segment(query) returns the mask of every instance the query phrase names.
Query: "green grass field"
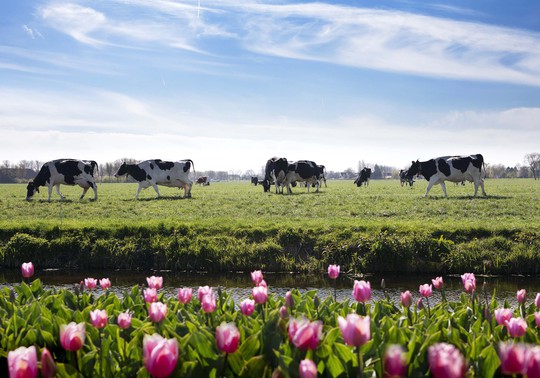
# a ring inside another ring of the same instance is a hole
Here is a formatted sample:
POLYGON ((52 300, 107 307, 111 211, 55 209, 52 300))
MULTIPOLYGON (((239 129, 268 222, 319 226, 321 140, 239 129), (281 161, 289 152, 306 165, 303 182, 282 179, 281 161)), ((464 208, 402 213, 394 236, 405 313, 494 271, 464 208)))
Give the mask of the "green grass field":
MULTIPOLYGON (((163 198, 157 199, 153 188, 142 191, 139 200, 134 199, 137 184, 99 184, 99 201, 79 200, 82 188, 62 186, 62 191, 68 200, 63 201, 54 193, 49 204, 45 187, 30 203, 25 200, 25 185, 0 184, 0 249, 4 255, 4 266, 17 265, 15 258, 21 248, 31 249, 32 243, 47 244, 43 249, 46 255, 55 253, 55 244, 71 236, 71 254, 61 255, 69 260, 76 249, 93 255, 97 244, 103 243, 115 250, 99 253, 126 255, 117 251, 127 246, 143 256, 143 261, 132 261, 130 267, 138 267, 147 263, 155 267, 157 258, 160 266, 189 269, 234 270, 262 264, 276 270, 310 270, 323 263, 341 261, 355 271, 365 270, 398 269, 414 270, 461 269, 468 264, 497 272, 529 272, 533 267, 526 265, 539 259, 538 236, 540 232, 540 182, 529 179, 487 180, 485 185, 488 196, 472 198, 473 184, 455 186, 451 183, 447 185, 448 198, 444 198, 439 185, 433 188, 428 198, 423 197, 427 184, 425 180, 415 182, 414 188, 401 187, 396 180, 372 180, 369 186, 358 188, 350 181, 331 181, 317 193, 307 193, 305 188, 293 188, 294 195, 279 195, 263 192, 262 187, 245 182, 215 182, 206 187, 193 186, 191 199, 181 199, 179 189, 160 188, 163 198), (39 238, 39 242, 20 241, 21 235, 39 238), (193 265, 186 262, 193 254, 202 260, 193 265), (521 257, 509 265, 508 259, 516 253, 521 257), (83 245, 76 239, 81 232, 87 240, 83 245), (155 257, 151 261, 144 261, 146 252, 155 257)), ((79 257, 74 267, 90 260, 99 265, 100 261, 79 257)))

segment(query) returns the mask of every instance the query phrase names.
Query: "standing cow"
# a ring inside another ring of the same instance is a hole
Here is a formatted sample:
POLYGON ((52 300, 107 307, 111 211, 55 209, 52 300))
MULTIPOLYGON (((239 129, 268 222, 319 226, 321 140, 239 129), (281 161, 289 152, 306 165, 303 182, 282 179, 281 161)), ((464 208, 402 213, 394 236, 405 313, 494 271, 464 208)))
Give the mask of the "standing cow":
POLYGON ((359 187, 363 185, 366 186, 369 184, 369 180, 371 176, 372 170, 369 168, 364 167, 360 172, 354 183, 355 184, 359 187))
POLYGON ((282 193, 286 175, 288 171, 288 162, 286 158, 273 157, 267 161, 265 169, 265 176, 263 182, 263 186, 264 192, 269 192, 271 187, 272 183, 275 184, 276 193, 282 193))
POLYGON ((309 192, 311 184, 316 186, 316 192, 318 192, 320 184, 321 176, 321 170, 318 165, 311 161, 304 160, 300 160, 289 164, 288 167, 286 176, 284 186, 286 186, 289 194, 292 194, 292 191, 289 185, 296 182, 305 182, 307 187, 307 191, 309 192))
POLYGON ((411 166, 407 171, 406 176, 422 175, 428 181, 428 185, 425 194, 426 198, 433 185, 440 184, 445 197, 447 197, 445 181, 458 182, 469 181, 474 183, 474 196, 477 196, 478 188, 481 187, 483 196, 487 195, 484 189, 484 181, 482 177, 482 168, 484 164, 484 159, 481 154, 463 156, 441 157, 422 162, 418 160, 415 162, 413 161, 411 166))
POLYGON ((65 198, 60 191, 60 185, 68 185, 72 186, 77 185, 83 188, 83 192, 80 199, 84 197, 89 188, 93 188, 94 196, 93 200, 97 200, 97 186, 94 177, 94 172, 97 168, 98 164, 94 161, 86 161, 71 159, 60 159, 47 162, 42 166, 37 176, 27 184, 27 196, 26 198, 29 202, 37 191, 39 194, 39 186, 48 186, 48 201, 50 202, 53 187, 56 187, 57 194, 63 199, 65 198))
POLYGON ((184 198, 191 198, 191 190, 193 183, 189 177, 191 167, 194 166, 193 161, 188 159, 176 162, 164 161, 157 159, 154 160, 148 160, 135 164, 129 164, 123 163, 115 174, 115 177, 120 177, 124 175, 130 176, 139 183, 136 195, 137 200, 141 190, 152 186, 156 192, 158 198, 161 197, 158 187, 160 185, 171 187, 184 188, 184 198))

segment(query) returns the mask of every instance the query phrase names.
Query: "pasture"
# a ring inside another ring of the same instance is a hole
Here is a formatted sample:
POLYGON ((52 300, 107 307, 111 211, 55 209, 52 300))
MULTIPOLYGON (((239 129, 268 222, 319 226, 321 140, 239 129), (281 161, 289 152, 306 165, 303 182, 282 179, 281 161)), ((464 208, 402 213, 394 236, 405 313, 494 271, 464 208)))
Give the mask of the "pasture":
POLYGON ((420 271, 456 271, 465 267, 488 273, 535 273, 540 261, 540 202, 540 182, 527 179, 486 179, 487 197, 472 198, 473 184, 459 185, 447 184, 448 198, 444 198, 439 185, 433 188, 428 198, 422 197, 428 182, 418 180, 413 188, 401 187, 397 180, 372 180, 368 187, 357 187, 350 181, 331 181, 317 193, 307 193, 305 188, 293 188, 294 195, 264 194, 261 186, 256 187, 247 182, 215 182, 203 187, 194 184, 191 199, 181 199, 182 191, 161 187, 162 199, 157 199, 153 188, 142 190, 139 201, 134 198, 137 185, 132 183, 100 184, 98 201, 80 200, 81 188, 62 186, 61 190, 67 200, 61 202, 55 193, 49 204, 44 187, 32 202, 25 201, 25 184, 0 184, 0 248, 4 266, 19 266, 18 258, 29 257, 42 258, 44 264, 54 266, 62 262, 73 267, 99 267, 107 263, 119 268, 166 268, 190 270, 248 270, 256 268, 283 271, 313 271, 328 263, 341 263, 351 272, 395 270, 420 271), (41 251, 39 257, 32 249, 41 251))

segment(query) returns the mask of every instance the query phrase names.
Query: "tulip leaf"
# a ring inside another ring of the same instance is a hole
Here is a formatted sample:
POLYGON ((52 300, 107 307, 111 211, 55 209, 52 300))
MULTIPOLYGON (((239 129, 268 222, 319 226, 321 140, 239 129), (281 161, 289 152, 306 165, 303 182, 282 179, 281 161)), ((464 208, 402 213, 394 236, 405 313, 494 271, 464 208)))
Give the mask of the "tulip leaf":
POLYGON ((326 361, 326 366, 328 370, 328 371, 332 377, 337 377, 344 373, 345 373, 345 371, 341 362, 339 358, 338 358, 334 355, 330 355, 326 361))

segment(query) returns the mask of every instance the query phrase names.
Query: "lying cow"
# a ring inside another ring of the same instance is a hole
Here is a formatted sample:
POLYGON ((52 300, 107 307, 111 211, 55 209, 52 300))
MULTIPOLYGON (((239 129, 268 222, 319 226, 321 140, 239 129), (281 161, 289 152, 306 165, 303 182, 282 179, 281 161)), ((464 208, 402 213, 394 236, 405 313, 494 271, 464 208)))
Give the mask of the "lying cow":
POLYGON ((288 171, 288 162, 286 158, 273 157, 267 161, 265 169, 265 176, 263 182, 263 186, 264 192, 269 192, 272 184, 274 184, 276 189, 276 193, 282 193, 284 185, 286 175, 288 171))
POLYGON ((363 185, 366 186, 369 184, 369 180, 371 176, 372 170, 369 168, 364 167, 360 172, 354 183, 355 184, 359 187, 363 185))
POLYGON ((80 199, 84 197, 89 188, 93 188, 94 196, 93 200, 97 200, 97 187, 94 178, 94 172, 97 168, 97 163, 94 161, 86 161, 70 159, 60 159, 47 162, 43 165, 35 178, 27 184, 27 196, 26 198, 29 202, 37 191, 39 194, 39 186, 48 186, 48 201, 51 201, 52 188, 56 187, 57 194, 63 199, 65 198, 60 191, 60 185, 68 185, 72 186, 77 185, 83 188, 83 192, 80 199))
POLYGON ((300 161, 289 163, 284 184, 287 188, 288 193, 291 194, 292 192, 290 185, 296 182, 306 182, 307 191, 309 192, 311 185, 315 185, 316 189, 315 192, 319 191, 321 176, 321 171, 319 167, 314 162, 305 160, 300 160, 300 161))
POLYGON ((161 197, 158 187, 160 185, 170 187, 184 188, 184 198, 191 198, 191 190, 193 183, 189 177, 191 167, 194 166, 193 161, 189 159, 175 162, 163 161, 159 159, 154 160, 148 160, 135 164, 129 164, 123 163, 115 174, 115 177, 120 177, 124 175, 130 176, 139 183, 136 195, 137 200, 141 190, 152 186, 156 192, 158 198, 161 197))
POLYGON ((482 177, 482 168, 484 164, 483 156, 480 154, 464 156, 440 157, 423 162, 417 161, 413 161, 411 166, 407 171, 407 176, 422 175, 429 182, 425 194, 426 198, 433 185, 440 184, 442 188, 445 198, 447 195, 444 181, 458 182, 469 181, 474 183, 474 196, 477 196, 478 188, 481 187, 483 196, 487 195, 484 189, 484 181, 482 177))
POLYGON ((414 182, 413 177, 414 176, 407 176, 407 171, 405 170, 400 170, 399 174, 400 182, 401 186, 408 185, 411 187, 412 187, 414 182))

